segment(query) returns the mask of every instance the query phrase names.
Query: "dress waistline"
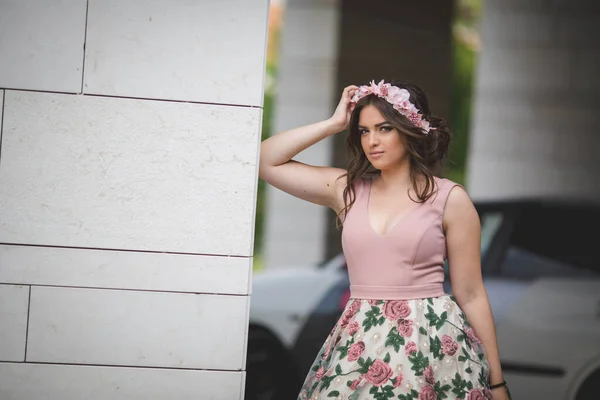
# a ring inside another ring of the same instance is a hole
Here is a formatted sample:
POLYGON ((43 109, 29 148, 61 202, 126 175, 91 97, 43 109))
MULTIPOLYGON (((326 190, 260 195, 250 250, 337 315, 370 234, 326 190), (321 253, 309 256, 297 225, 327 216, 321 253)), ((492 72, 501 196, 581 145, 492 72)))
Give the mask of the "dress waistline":
POLYGON ((352 285, 350 286, 351 298, 381 300, 405 300, 438 297, 442 296, 446 294, 441 283, 432 283, 434 284, 402 286, 380 286, 352 285))

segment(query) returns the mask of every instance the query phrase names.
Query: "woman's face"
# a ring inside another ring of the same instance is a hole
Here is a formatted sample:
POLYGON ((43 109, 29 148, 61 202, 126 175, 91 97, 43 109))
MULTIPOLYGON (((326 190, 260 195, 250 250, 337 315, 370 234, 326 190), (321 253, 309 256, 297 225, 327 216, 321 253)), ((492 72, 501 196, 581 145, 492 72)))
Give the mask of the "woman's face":
POLYGON ((362 148, 367 158, 375 169, 382 170, 397 167, 402 161, 406 159, 407 153, 404 137, 381 113, 374 105, 366 105, 360 112, 358 124, 358 131, 361 136, 361 142, 362 148))

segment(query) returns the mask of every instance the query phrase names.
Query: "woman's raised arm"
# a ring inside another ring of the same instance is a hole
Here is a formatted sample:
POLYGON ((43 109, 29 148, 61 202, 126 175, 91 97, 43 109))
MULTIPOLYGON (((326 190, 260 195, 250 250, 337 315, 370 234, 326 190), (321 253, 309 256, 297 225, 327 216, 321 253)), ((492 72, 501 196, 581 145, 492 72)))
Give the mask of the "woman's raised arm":
POLYGON ((277 188, 294 196, 313 203, 329 207, 338 212, 343 206, 342 194, 345 186, 345 180, 339 178, 347 172, 343 169, 330 167, 306 165, 291 159, 302 151, 320 141, 345 129, 348 125, 350 114, 350 100, 356 87, 350 86, 344 89, 342 96, 333 116, 327 120, 282 132, 275 135, 263 141, 261 145, 260 156, 259 176, 268 183, 277 188))

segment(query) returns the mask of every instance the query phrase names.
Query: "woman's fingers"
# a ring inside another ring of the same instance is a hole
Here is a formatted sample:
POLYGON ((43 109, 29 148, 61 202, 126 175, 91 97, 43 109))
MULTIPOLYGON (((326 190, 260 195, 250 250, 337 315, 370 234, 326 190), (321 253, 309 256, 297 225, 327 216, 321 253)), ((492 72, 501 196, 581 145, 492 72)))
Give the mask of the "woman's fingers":
POLYGON ((343 91, 342 97, 348 100, 350 100, 354 94, 354 93, 358 88, 358 87, 354 85, 350 85, 350 86, 345 87, 343 91))

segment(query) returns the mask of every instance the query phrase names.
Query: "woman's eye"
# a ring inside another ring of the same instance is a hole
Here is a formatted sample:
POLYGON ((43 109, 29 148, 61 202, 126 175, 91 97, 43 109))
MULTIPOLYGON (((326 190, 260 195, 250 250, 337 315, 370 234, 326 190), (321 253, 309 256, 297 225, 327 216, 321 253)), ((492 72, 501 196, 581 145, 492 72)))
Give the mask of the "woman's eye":
POLYGON ((360 128, 359 133, 362 135, 366 133, 367 133, 369 132, 365 129, 361 129, 360 128))
POLYGON ((390 126, 383 126, 382 125, 381 130, 385 132, 390 131, 394 128, 390 126))

